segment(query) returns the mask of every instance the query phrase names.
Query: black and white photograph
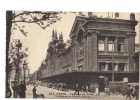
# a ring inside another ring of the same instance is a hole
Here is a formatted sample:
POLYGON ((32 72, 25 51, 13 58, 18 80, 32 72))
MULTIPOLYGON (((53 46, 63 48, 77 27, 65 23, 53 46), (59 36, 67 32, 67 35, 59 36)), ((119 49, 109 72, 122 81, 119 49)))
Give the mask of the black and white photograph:
POLYGON ((46 11, 34 10, 30 11, 18 10, 6 10, 5 14, 6 16, 6 55, 5 88, 5 98, 9 98, 14 99, 14 98, 35 99, 39 98, 42 99, 80 99, 113 100, 139 100, 139 70, 140 62, 139 58, 140 52, 140 46, 139 42, 140 32, 140 13, 136 12, 106 12, 64 11, 46 11))

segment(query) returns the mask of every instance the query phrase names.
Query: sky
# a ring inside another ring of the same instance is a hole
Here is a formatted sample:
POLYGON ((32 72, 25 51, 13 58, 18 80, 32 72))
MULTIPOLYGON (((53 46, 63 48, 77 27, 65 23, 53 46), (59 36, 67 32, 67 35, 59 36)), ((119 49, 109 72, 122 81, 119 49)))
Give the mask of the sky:
MULTIPOLYGON (((57 21, 57 22, 52 24, 51 26, 46 28, 46 30, 41 29, 38 25, 34 24, 18 23, 18 25, 23 26, 21 25, 27 26, 23 29, 26 30, 28 33, 26 38, 19 30, 14 30, 12 36, 11 35, 11 40, 18 39, 20 39, 23 45, 23 47, 28 47, 29 49, 27 53, 29 55, 28 58, 28 66, 30 69, 30 73, 32 73, 38 69, 41 64, 41 63, 46 57, 47 50, 48 46, 48 44, 51 40, 52 35, 52 31, 53 29, 57 31, 57 33, 58 37, 61 32, 62 32, 64 40, 65 43, 69 38, 69 35, 73 24, 76 16, 79 14, 77 13, 71 13, 67 12, 66 14, 61 14, 62 18, 61 21, 57 21)), ((120 12, 119 19, 129 19, 129 17, 130 13, 121 13, 120 12)), ((99 17, 101 16, 105 18, 109 15, 108 14, 107 12, 101 13, 93 12, 93 14, 98 16, 99 17)), ((137 33, 135 41, 137 43, 139 43, 139 33, 138 35, 139 27, 139 23, 136 27, 136 31, 137 33)), ((138 13, 135 13, 135 16, 136 20, 139 20, 139 17, 138 13)), ((114 13, 109 13, 110 18, 111 17, 114 17, 114 13)), ((83 12, 83 14, 87 15, 87 12, 83 12)))

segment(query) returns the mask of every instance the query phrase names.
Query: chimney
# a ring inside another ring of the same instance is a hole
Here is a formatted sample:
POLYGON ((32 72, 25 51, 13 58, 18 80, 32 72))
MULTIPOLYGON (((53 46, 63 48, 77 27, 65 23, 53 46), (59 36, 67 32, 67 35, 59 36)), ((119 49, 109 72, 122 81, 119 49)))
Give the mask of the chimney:
POLYGON ((92 16, 92 12, 88 12, 88 15, 89 17, 92 16))
POLYGON ((130 15, 130 20, 134 20, 133 21, 135 20, 135 15, 136 14, 132 13, 130 15))
POLYGON ((119 13, 117 11, 115 14, 115 18, 119 17, 119 13))
POLYGON ((79 16, 82 16, 82 12, 79 12, 79 16))

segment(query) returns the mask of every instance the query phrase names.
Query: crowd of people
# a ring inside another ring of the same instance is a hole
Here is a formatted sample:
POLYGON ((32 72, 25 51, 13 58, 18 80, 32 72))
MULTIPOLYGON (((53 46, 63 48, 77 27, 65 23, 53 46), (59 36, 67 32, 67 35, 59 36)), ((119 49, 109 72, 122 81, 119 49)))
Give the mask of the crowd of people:
MULTIPOLYGON (((125 96, 126 96, 126 100, 132 100, 132 98, 135 98, 135 100, 139 100, 139 86, 137 85, 133 87, 129 85, 126 85, 125 96)), ((104 96, 110 96, 111 94, 110 88, 107 86, 105 86, 104 91, 104 96)), ((78 95, 79 95, 81 91, 82 94, 82 90, 78 84, 76 84, 75 87, 75 93, 73 94, 78 95)), ((94 91, 96 96, 100 95, 99 86, 100 85, 96 85, 95 90, 96 91, 94 91)), ((85 92, 87 92, 88 94, 89 89, 88 91, 89 88, 87 87, 85 92)))
MULTIPOLYGON (((26 84, 25 86, 24 82, 21 82, 17 85, 12 85, 13 93, 11 90, 9 84, 7 84, 6 90, 7 88, 6 98, 9 98, 13 95, 14 98, 26 98, 26 84)), ((132 87, 131 85, 126 85, 125 90, 125 92, 126 100, 132 100, 132 98, 136 98, 134 99, 137 100, 139 99, 139 86, 137 85, 132 87)), ((83 88, 78 84, 75 84, 74 90, 75 90, 74 94, 76 95, 80 95, 80 93, 85 92, 89 93, 90 92, 91 92, 89 87, 86 85, 84 90, 83 92, 83 88)), ((105 86, 104 91, 104 93, 102 90, 103 96, 110 96, 112 94, 110 90, 109 86, 105 86)), ((94 86, 95 90, 94 92, 96 96, 99 96, 100 94, 100 87, 97 83, 96 87, 95 88, 94 86)), ((33 98, 37 98, 37 94, 36 92, 37 90, 35 85, 32 90, 33 98)))
POLYGON ((131 100, 132 100, 132 97, 135 97, 135 100, 139 100, 139 86, 137 84, 134 88, 131 86, 129 84, 126 90, 126 99, 130 98, 128 99, 131 100))
MULTIPOLYGON (((12 98, 13 95, 13 98, 26 98, 26 89, 27 91, 26 86, 24 83, 25 82, 21 82, 18 84, 13 83, 11 87, 13 91, 12 92, 9 85, 7 82, 6 90, 7 88, 6 92, 7 90, 6 97, 7 98, 12 98)), ((33 98, 37 98, 36 89, 37 91, 36 86, 34 86, 32 90, 33 96, 33 98)))

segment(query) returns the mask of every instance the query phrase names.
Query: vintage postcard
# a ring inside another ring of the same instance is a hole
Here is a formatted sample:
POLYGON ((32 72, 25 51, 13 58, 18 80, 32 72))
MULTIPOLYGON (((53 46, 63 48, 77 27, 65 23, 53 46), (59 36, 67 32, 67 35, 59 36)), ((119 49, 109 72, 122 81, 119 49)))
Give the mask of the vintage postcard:
POLYGON ((114 12, 72 12, 50 11, 46 12, 42 11, 6 11, 6 75, 5 98, 25 98, 34 99, 38 98, 53 99, 82 99, 115 100, 133 99, 138 100, 139 98, 139 69, 140 63, 139 56, 140 54, 139 43, 140 23, 139 25, 140 17, 140 13, 128 12, 130 13, 114 12))

